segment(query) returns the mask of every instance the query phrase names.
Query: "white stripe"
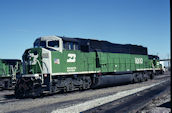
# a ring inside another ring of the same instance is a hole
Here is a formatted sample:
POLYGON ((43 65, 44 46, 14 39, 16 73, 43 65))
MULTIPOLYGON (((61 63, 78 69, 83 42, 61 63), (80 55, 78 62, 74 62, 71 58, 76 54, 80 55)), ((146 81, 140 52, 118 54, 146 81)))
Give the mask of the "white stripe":
POLYGON ((88 110, 89 109, 91 109, 104 104, 108 103, 121 98, 127 96, 141 91, 152 87, 160 84, 167 81, 167 80, 165 81, 161 81, 163 82, 153 84, 151 85, 138 88, 130 90, 119 92, 113 95, 108 96, 99 98, 97 99, 91 100, 78 104, 72 105, 68 107, 54 110, 54 111, 51 112, 54 113, 77 113, 88 110))
POLYGON ((81 74, 94 73, 99 73, 101 71, 84 71, 82 72, 76 72, 64 73, 52 73, 52 75, 64 75, 77 74, 81 74))
MULTIPOLYGON (((65 75, 78 74, 85 74, 90 73, 88 74, 93 73, 98 73, 102 71, 83 71, 81 72, 76 72, 62 73, 52 73, 52 75, 65 75)), ((138 71, 148 70, 152 70, 152 68, 145 68, 141 69, 135 69, 138 71)), ((160 68, 155 68, 155 70, 160 70, 160 68)), ((116 70, 115 72, 117 72, 116 70)))
MULTIPOLYGON (((147 70, 153 70, 153 68, 143 68, 139 69, 135 69, 138 71, 147 70)), ((160 68, 155 68, 155 70, 160 70, 160 68)))

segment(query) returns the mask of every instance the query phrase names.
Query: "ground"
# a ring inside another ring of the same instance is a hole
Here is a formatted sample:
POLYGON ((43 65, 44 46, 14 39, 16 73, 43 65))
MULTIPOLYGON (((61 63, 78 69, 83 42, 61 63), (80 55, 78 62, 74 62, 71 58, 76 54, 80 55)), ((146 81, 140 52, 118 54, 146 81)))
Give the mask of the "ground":
POLYGON ((143 108, 143 109, 138 112, 139 113, 171 113, 171 92, 169 89, 167 92, 160 96, 154 99, 149 103, 151 104, 149 104, 143 108))

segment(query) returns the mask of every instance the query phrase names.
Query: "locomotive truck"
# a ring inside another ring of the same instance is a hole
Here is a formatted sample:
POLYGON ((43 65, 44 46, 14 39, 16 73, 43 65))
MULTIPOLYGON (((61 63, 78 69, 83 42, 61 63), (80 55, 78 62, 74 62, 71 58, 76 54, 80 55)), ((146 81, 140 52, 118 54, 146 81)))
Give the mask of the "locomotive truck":
POLYGON ((33 96, 39 96, 44 93, 52 93, 62 91, 64 92, 76 90, 82 90, 91 88, 102 87, 108 85, 119 84, 123 82, 129 82, 131 83, 145 81, 151 78, 151 79, 157 74, 161 72, 161 66, 159 63, 159 57, 154 55, 148 55, 147 48, 142 46, 129 44, 117 44, 106 41, 101 40, 89 39, 77 38, 73 38, 58 36, 44 36, 36 39, 34 43, 34 47, 26 50, 23 55, 23 74, 17 82, 15 89, 15 93, 16 97, 21 97, 30 95, 33 96))
POLYGON ((17 82, 16 81, 17 76, 20 76, 22 71, 22 65, 21 60, 15 59, 0 59, 0 88, 3 89, 8 89, 13 86, 15 86, 13 85, 17 82))

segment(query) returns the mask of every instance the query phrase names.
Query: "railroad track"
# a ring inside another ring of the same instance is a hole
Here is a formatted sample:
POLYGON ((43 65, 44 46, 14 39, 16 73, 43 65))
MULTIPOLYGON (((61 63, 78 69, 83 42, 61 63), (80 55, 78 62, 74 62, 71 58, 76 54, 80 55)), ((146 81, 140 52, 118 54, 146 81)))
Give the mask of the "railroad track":
POLYGON ((137 86, 142 87, 142 85, 149 86, 149 84, 153 84, 157 83, 161 81, 168 80, 170 77, 170 75, 166 75, 162 76, 158 76, 153 80, 152 80, 145 82, 135 84, 131 84, 123 86, 118 86, 105 88, 101 89, 87 90, 83 92, 78 91, 69 93, 61 94, 50 95, 46 95, 40 98, 36 99, 29 98, 23 99, 15 99, 13 94, 10 98, 4 98, 0 99, 0 113, 1 111, 1 110, 13 113, 19 113, 17 112, 27 113, 42 112, 48 110, 47 113, 51 112, 51 111, 55 110, 55 108, 61 109, 62 108, 65 106, 70 106, 79 103, 83 104, 84 102, 93 100, 94 99, 102 97, 106 97, 106 96, 110 95, 127 90, 125 87, 130 87, 130 89, 133 87, 137 86), (5 106, 11 106, 10 110, 8 107, 7 107, 5 106), (125 88, 121 91, 119 91, 123 88, 125 88), (94 97, 93 95, 94 93, 94 97), (41 103, 42 101, 42 105, 41 103), (113 90, 115 91, 112 91, 113 90))
POLYGON ((170 84, 171 84, 169 80, 163 83, 165 85, 160 84, 155 87, 149 88, 151 89, 144 90, 140 92, 134 94, 123 98, 109 103, 105 104, 101 106, 96 107, 82 112, 83 113, 138 113, 136 112, 143 108, 144 108, 144 106, 148 105, 152 100, 153 99, 163 94, 169 90, 170 90, 170 84))
POLYGON ((3 104, 7 103, 12 102, 20 101, 20 99, 1 99, 0 101, 0 105, 3 104))
POLYGON ((1 92, 4 94, 0 94, 0 105, 3 104, 13 102, 21 101, 21 99, 16 99, 14 93, 13 95, 13 91, 9 91, 5 90, 7 91, 1 92), (9 94, 8 95, 8 93, 9 93, 9 94))

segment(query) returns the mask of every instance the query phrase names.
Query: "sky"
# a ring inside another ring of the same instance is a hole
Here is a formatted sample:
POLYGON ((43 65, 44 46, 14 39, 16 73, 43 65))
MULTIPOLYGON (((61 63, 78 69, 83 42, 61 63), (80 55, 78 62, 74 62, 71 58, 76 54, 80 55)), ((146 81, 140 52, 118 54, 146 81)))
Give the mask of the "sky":
POLYGON ((43 36, 51 36, 56 35, 60 36, 73 37, 88 38, 102 40, 106 40, 113 43, 126 44, 134 44, 141 45, 148 48, 148 54, 152 54, 157 55, 162 59, 170 57, 170 15, 170 0, 0 0, 0 58, 11 59, 22 59, 23 52, 27 49, 33 47, 33 43, 36 38, 43 36))

